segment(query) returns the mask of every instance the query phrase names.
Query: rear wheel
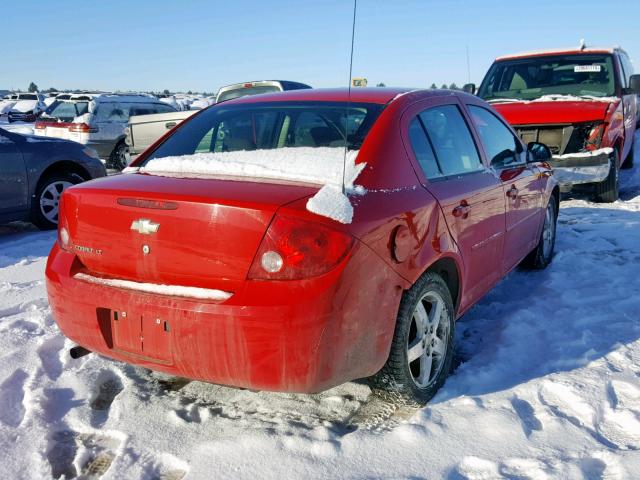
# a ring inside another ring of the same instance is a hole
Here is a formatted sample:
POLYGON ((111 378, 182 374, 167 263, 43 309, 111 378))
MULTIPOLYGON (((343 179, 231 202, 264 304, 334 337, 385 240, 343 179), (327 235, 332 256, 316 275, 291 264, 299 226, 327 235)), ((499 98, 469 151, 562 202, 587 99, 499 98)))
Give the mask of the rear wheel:
POLYGON ((56 173, 44 177, 40 182, 36 191, 35 197, 32 201, 30 220, 39 228, 43 230, 56 229, 58 222, 58 210, 60 198, 63 191, 67 188, 84 180, 77 175, 65 173, 56 173))
POLYGON ((127 146, 123 140, 116 145, 109 158, 109 163, 112 168, 119 170, 123 170, 128 165, 127 158, 127 146))
POLYGON ((523 266, 536 269, 544 269, 551 263, 555 246, 557 219, 557 202, 556 198, 553 194, 549 200, 545 213, 544 221, 542 230, 538 244, 534 250, 523 260, 523 266))
POLYGON ((619 151, 615 148, 610 164, 610 169, 607 178, 602 182, 595 184, 595 201, 602 203, 612 203, 619 199, 619 170, 618 166, 619 162, 619 151))
POLYGON ((404 402, 412 404, 423 404, 429 401, 443 384, 451 368, 454 346, 453 342, 455 317, 453 304, 449 290, 441 277, 429 271, 421 277, 412 288, 403 295, 400 306, 390 353, 386 365, 372 378, 374 388, 380 389, 389 394, 400 397, 404 402))

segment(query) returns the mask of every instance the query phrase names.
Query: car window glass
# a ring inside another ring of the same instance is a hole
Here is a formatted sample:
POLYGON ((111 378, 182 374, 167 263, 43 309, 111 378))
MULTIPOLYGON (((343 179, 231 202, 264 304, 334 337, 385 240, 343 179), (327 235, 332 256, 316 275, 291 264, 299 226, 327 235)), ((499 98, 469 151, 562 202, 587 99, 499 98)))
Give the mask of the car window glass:
POLYGON ((95 114, 96 122, 127 122, 129 117, 128 112, 128 108, 121 104, 112 104, 106 103, 99 106, 95 114))
POLYGON ((172 107, 168 105, 164 104, 155 104, 154 103, 153 108, 155 111, 155 113, 166 113, 175 112, 176 110, 172 107))
POLYGON ((426 110, 419 114, 435 152, 443 175, 447 176, 467 173, 480 170, 482 166, 478 152, 468 127, 458 107, 454 105, 445 105, 426 110))
POLYGON ((294 125, 290 132, 287 141, 288 146, 295 146, 302 147, 306 146, 315 147, 330 147, 344 145, 344 139, 340 131, 331 122, 327 122, 321 115, 315 112, 303 112, 296 117, 294 125))
POLYGON ((420 166, 426 177, 430 179, 442 176, 439 168, 432 148, 426 134, 418 117, 416 117, 411 123, 409 127, 408 133, 412 148, 416 158, 420 166))
POLYGON ((506 126, 493 114, 484 108, 476 106, 470 105, 469 110, 473 122, 479 135, 488 157, 492 165, 499 168, 522 162, 521 157, 518 152, 520 144, 516 138, 506 126))

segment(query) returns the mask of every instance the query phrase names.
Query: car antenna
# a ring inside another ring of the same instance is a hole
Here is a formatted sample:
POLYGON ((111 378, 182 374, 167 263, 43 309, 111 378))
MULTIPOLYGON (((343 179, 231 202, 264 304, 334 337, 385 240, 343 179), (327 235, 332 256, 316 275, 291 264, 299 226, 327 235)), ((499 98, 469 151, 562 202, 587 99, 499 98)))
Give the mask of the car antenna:
POLYGON ((350 63, 349 70, 348 95, 345 119, 345 142, 343 162, 342 183, 342 193, 345 194, 346 187, 345 186, 346 163, 348 144, 348 119, 351 100, 352 77, 353 55, 354 48, 355 26, 356 22, 357 0, 354 0, 353 9, 352 34, 351 37, 350 63))

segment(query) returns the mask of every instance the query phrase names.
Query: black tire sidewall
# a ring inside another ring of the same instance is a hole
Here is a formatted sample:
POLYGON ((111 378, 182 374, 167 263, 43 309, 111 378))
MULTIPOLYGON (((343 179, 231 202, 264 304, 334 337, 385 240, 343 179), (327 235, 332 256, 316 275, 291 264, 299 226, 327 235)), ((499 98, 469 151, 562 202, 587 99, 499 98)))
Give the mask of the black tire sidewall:
POLYGON ((596 184, 596 201, 600 203, 611 203, 616 201, 619 196, 619 178, 620 156, 618 148, 614 148, 614 160, 611 164, 609 173, 606 179, 602 182, 596 184))
POLYGON ((412 287, 403 294, 400 306, 390 352, 387 362, 381 371, 373 377, 373 384, 375 388, 383 390, 384 393, 399 396, 405 403, 414 404, 423 404, 428 402, 443 385, 450 370, 453 361, 455 329, 455 313, 451 295, 443 279, 438 275, 432 272, 426 272, 412 287), (414 382, 408 365, 406 346, 412 320, 412 316, 418 301, 429 291, 434 291, 441 296, 444 301, 449 325, 449 335, 444 363, 436 380, 429 387, 420 388, 414 382))

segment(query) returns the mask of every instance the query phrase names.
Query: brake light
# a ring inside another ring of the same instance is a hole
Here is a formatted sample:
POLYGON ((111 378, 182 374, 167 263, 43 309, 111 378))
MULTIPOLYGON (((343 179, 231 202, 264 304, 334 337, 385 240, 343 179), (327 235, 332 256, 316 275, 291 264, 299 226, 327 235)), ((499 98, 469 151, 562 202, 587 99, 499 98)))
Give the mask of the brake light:
POLYGON ((584 147, 586 151, 591 151, 599 149, 601 144, 605 128, 605 123, 601 123, 594 126, 589 132, 585 141, 584 147))
POLYGON ((58 207, 58 244, 61 249, 68 252, 72 252, 73 248, 68 227, 68 223, 65 215, 64 214, 64 194, 60 200, 58 207))
POLYGON ((248 274, 248 279, 277 280, 293 280, 318 276, 328 272, 339 264, 348 255, 355 241, 351 235, 320 224, 292 217, 277 215, 269 227, 264 237, 248 274))
POLYGON ((46 129, 46 125, 44 123, 36 122, 34 128, 34 129, 38 130, 42 130, 46 129))
POLYGON ((69 132, 82 133, 94 133, 99 131, 98 127, 87 125, 89 124, 83 123, 74 123, 68 127, 69 132))

